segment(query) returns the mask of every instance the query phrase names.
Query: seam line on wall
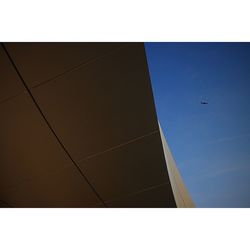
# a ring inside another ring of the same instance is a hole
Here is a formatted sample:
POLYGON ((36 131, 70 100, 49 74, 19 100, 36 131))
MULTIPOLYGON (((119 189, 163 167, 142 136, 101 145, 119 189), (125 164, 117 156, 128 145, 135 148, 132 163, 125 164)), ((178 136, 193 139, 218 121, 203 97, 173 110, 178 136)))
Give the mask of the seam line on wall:
POLYGON ((127 145, 129 144, 137 141, 150 136, 155 134, 159 132, 159 130, 155 130, 151 132, 142 136, 137 137, 124 143, 122 143, 113 147, 111 147, 105 150, 88 156, 80 159, 76 161, 79 163, 84 161, 95 157, 103 154, 107 152, 109 152, 117 149, 127 145))
POLYGON ((70 73, 83 67, 95 62, 96 61, 105 57, 111 55, 116 52, 130 45, 128 44, 127 44, 120 47, 114 49, 100 56, 92 58, 84 62, 78 64, 52 77, 37 84, 29 88, 34 89, 41 86, 42 85, 44 85, 54 80, 55 80, 68 73, 70 73))

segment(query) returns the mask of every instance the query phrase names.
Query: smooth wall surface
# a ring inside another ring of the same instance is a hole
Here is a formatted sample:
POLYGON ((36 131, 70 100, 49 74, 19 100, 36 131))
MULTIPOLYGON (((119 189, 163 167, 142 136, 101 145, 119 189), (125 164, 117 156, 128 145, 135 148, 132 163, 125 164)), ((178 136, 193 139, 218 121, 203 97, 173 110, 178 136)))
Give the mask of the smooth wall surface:
POLYGON ((153 99, 143 43, 5 43, 0 49, 0 120, 0 206, 6 207, 177 207, 174 198, 167 171, 153 99))

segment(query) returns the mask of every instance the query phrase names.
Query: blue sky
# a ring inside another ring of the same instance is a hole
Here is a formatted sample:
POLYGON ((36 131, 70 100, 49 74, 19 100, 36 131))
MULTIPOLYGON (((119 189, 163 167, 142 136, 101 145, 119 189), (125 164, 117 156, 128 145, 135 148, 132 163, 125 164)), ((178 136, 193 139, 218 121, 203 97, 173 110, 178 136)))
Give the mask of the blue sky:
POLYGON ((158 117, 170 148, 186 186, 197 207, 250 207, 250 43, 145 43, 146 52, 157 112, 158 117), (201 100, 208 101, 209 105, 200 105, 201 100))

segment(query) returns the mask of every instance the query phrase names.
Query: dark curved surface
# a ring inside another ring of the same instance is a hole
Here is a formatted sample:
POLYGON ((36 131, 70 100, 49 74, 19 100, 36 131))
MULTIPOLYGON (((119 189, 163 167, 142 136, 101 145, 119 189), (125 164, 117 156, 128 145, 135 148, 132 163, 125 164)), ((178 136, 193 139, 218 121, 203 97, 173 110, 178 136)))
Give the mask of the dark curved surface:
POLYGON ((142 207, 176 207, 167 171, 154 104, 143 43, 5 43, 0 49, 0 115, 1 119, 0 128, 0 207, 142 207))

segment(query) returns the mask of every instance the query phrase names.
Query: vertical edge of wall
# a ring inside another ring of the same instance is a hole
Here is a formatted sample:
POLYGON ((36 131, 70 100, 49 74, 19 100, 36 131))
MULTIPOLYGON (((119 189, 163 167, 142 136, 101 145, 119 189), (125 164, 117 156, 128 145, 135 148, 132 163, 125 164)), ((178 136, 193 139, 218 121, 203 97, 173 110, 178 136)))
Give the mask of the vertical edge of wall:
POLYGON ((183 182, 171 153, 160 125, 158 121, 159 126, 160 134, 162 142, 164 154, 168 171, 169 176, 171 185, 176 203, 178 209, 179 208, 193 208, 195 207, 193 202, 183 182))

